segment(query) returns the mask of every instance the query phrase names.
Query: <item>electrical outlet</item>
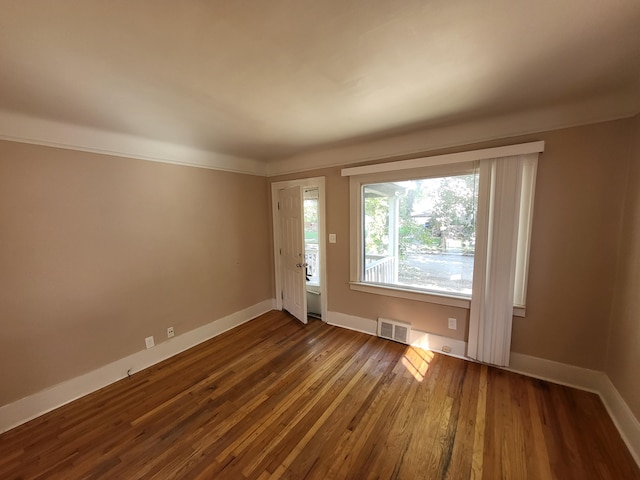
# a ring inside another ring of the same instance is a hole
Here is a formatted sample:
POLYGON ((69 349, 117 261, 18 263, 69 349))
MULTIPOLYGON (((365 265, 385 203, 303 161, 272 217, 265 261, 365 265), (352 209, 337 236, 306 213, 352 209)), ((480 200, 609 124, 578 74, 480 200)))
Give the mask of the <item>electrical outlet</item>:
POLYGON ((455 318, 448 318, 448 328, 454 330, 458 329, 457 328, 457 319, 455 318))
POLYGON ((443 346, 442 349, 443 352, 446 353, 450 353, 451 351, 451 347, 447 346, 443 346))
POLYGON ((167 337, 170 338, 174 337, 174 328, 172 327, 168 327, 167 330, 167 337))
POLYGON ((154 337, 152 336, 148 337, 146 337, 145 340, 146 348, 148 349, 154 347, 155 343, 154 342, 154 337))

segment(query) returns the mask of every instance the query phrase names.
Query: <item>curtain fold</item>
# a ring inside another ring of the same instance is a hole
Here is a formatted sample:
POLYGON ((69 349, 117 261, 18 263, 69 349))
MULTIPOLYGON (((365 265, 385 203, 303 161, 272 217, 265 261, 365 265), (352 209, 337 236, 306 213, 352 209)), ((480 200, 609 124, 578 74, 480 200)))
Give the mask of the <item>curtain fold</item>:
POLYGON ((486 159, 480 161, 480 171, 473 286, 469 327, 468 356, 479 361, 500 366, 508 366, 510 354, 515 279, 522 181, 525 156, 486 159))

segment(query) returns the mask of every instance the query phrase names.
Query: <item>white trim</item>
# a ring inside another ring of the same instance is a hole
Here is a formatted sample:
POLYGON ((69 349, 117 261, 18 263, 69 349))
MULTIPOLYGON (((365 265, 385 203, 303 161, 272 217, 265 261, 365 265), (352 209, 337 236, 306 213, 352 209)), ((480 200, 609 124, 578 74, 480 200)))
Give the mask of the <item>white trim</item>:
MULTIPOLYGON (((466 342, 443 336, 416 330, 411 327, 410 341, 410 345, 416 347, 434 351, 445 354, 465 359, 466 346, 466 342), (445 352, 441 349, 446 346, 450 348, 451 352, 445 352)), ((346 314, 339 312, 334 312, 330 311, 328 314, 328 322, 330 325, 348 329, 375 336, 377 336, 378 321, 346 314)))
POLYGON ((463 341, 439 335, 412 329, 410 341, 411 346, 433 351, 452 356, 466 360, 470 360, 466 356, 467 343, 463 341), (449 351, 442 350, 446 347, 450 348, 449 351))
POLYGON ((511 353, 510 367, 504 369, 510 371, 599 394, 608 412, 635 461, 640 467, 640 423, 610 380, 604 372, 582 368, 553 361, 516 353, 511 353))
POLYGON ((102 130, 32 117, 0 110, 0 140, 39 145, 142 160, 262 176, 266 176, 267 170, 266 164, 257 160, 239 157, 190 147, 173 143, 102 130))
MULTIPOLYGON (((350 282, 350 289, 361 292, 406 299, 461 308, 470 309, 470 299, 466 298, 428 292, 416 291, 384 285, 377 285, 358 282, 350 282)), ((526 307, 520 306, 514 306, 513 311, 513 317, 526 318, 526 307)))
POLYGON ((424 168, 442 165, 447 165, 471 162, 479 160, 529 154, 534 153, 539 153, 544 151, 545 141, 536 141, 527 143, 476 150, 447 154, 430 156, 401 161, 390 162, 342 169, 341 176, 347 176, 366 175, 387 172, 424 168))
POLYGON ((568 386, 596 393, 600 391, 603 377, 606 377, 603 372, 583 368, 549 360, 518 353, 512 352, 510 356, 510 363, 509 367, 496 367, 510 371, 568 386))
POLYGON ((328 288, 326 262, 326 245, 327 241, 326 222, 326 198, 325 177, 314 177, 312 178, 300 179, 271 183, 273 243, 274 275, 275 281, 276 303, 275 308, 282 311, 282 299, 280 293, 282 289, 282 283, 280 269, 279 255, 280 243, 280 235, 278 201, 278 191, 284 189, 296 186, 304 188, 318 188, 318 240, 320 252, 320 303, 322 320, 326 322, 328 301, 327 296, 328 288))
POLYGON ((274 176, 378 160, 470 144, 611 121, 632 117, 638 114, 638 95, 618 91, 613 93, 573 103, 533 109, 423 130, 350 145, 317 149, 266 163, 253 159, 235 157, 175 144, 33 117, 8 111, 0 111, 0 139, 24 143, 41 145, 169 163, 258 175, 274 176))
POLYGON ((440 294, 432 292, 428 292, 408 289, 394 286, 382 285, 378 285, 360 282, 350 282, 350 288, 353 290, 374 294, 399 298, 403 298, 418 301, 456 307, 470 309, 470 299, 453 295, 440 294))
POLYGON ((354 176, 349 179, 349 253, 350 283, 356 284, 361 283, 363 267, 363 226, 362 203, 362 185, 354 176))
POLYGON ((6 405, 0 407, 0 434, 19 425, 126 377, 129 370, 133 373, 147 368, 233 328, 249 321, 273 309, 275 304, 274 299, 269 299, 190 331, 158 344, 152 348, 140 351, 77 377, 71 379, 6 405))
POLYGON ((337 312, 329 311, 327 314, 327 323, 331 325, 352 330, 371 335, 376 336, 377 332, 377 321, 374 320, 337 312))
POLYGON ((626 403, 607 375, 602 379, 602 384, 599 394, 620 434, 637 464, 640 466, 640 421, 635 417, 626 403))
MULTIPOLYGON (((470 309, 470 299, 466 298, 428 292, 416 291, 389 286, 369 284, 360 282, 350 282, 350 289, 367 293, 406 299, 461 308, 470 309)), ((514 306, 512 316, 526 318, 526 307, 522 306, 514 306)))

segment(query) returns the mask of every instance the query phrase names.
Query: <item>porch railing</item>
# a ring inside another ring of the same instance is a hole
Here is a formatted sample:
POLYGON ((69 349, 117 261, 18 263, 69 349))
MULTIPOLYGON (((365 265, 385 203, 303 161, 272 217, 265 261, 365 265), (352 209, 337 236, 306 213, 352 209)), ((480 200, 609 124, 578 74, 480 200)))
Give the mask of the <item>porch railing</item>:
POLYGON ((307 244, 306 247, 305 257, 305 261, 307 264, 307 275, 310 277, 317 277, 319 272, 319 266, 318 262, 319 258, 319 253, 317 249, 317 245, 311 244, 307 244))
POLYGON ((391 284, 395 282, 396 259, 392 256, 374 255, 367 255, 365 258, 365 266, 364 279, 366 282, 391 284))

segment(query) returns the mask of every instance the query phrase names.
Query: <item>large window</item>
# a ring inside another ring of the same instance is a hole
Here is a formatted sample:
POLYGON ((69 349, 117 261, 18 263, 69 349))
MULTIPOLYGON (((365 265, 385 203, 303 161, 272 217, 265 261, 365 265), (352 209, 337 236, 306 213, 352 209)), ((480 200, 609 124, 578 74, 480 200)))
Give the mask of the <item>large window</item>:
POLYGON ((470 296, 472 291, 478 187, 478 172, 473 172, 381 183, 364 183, 361 187, 361 216, 363 220, 363 230, 361 251, 362 281, 366 283, 404 287, 431 292, 470 296))
POLYGON ((535 177, 538 154, 544 147, 543 141, 532 143, 343 169, 342 174, 350 177, 351 231, 350 282, 352 289, 379 294, 469 308, 473 298, 487 298, 483 292, 487 289, 499 288, 509 292, 516 315, 524 315, 535 177))
POLYGON ((536 172, 539 152, 544 151, 544 141, 342 169, 342 175, 350 177, 351 231, 350 288, 360 291, 469 308, 467 355, 480 361, 502 366, 509 365, 512 321, 514 315, 524 315, 536 172))

